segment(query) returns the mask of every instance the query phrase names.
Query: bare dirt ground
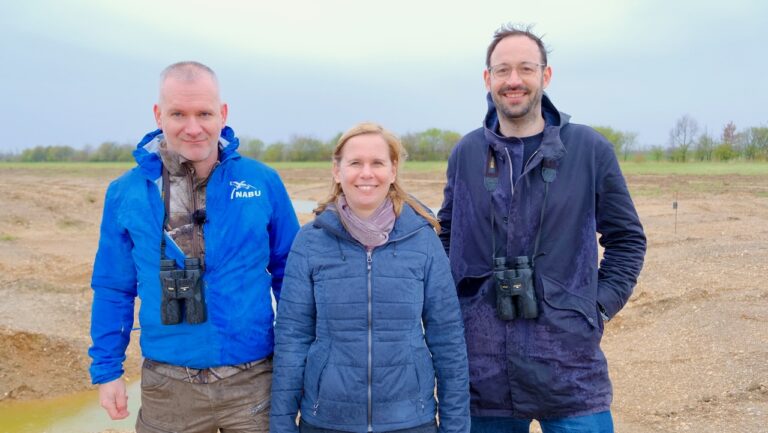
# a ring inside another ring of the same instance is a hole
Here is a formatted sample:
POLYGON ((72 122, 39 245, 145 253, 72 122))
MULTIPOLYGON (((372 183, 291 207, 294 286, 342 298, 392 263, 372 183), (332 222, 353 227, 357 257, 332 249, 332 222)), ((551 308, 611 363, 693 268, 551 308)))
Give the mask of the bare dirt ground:
MULTIPOLYGON (((615 391, 614 416, 618 433, 677 432, 768 432, 768 284, 763 280, 768 268, 768 174, 761 176, 699 176, 629 175, 628 181, 650 242, 645 267, 633 296, 623 311, 607 325, 603 346, 609 361, 615 391), (676 225, 672 204, 676 193, 679 206, 676 225)), ((89 170, 11 168, 0 166, 0 379, 0 399, 36 399, 65 394, 90 387, 87 372, 89 339, 90 271, 97 244, 103 196, 107 183, 121 171, 99 167, 89 170)), ((314 169, 290 169, 281 173, 294 199, 321 200, 327 192, 328 172, 314 169)), ((404 176, 407 189, 435 209, 440 205, 444 175, 440 172, 406 172, 404 176)), ((136 376, 139 357, 138 348, 132 343, 126 364, 128 378, 136 376)), ((299 216, 303 223, 310 219, 309 215, 299 216)))

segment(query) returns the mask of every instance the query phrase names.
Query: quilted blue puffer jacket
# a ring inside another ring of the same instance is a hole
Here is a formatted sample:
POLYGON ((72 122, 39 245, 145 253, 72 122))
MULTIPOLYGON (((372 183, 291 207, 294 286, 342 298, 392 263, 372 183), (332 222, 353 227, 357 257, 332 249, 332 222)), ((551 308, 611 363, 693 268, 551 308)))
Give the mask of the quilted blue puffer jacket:
POLYGON ((469 432, 469 399, 468 370, 463 328, 458 301, 447 258, 438 238, 426 221, 405 204, 386 244, 369 251, 345 231, 335 211, 326 210, 299 232, 289 255, 282 294, 277 315, 271 418, 271 432, 298 432, 294 421, 299 409, 305 422, 318 427, 353 432, 382 432, 410 428, 431 422, 439 412, 440 432, 469 432), (434 396, 435 379, 437 383, 439 408, 434 396))

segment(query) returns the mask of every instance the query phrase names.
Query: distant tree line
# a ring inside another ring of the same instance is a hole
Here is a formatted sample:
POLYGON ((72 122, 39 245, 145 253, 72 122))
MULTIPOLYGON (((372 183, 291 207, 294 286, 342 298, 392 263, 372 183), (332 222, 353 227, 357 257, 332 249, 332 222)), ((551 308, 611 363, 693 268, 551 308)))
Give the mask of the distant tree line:
MULTIPOLYGON (((332 138, 326 141, 304 135, 295 135, 287 141, 279 141, 266 146, 262 140, 255 138, 241 137, 239 152, 244 155, 267 162, 288 161, 330 161, 333 150, 342 133, 338 133, 332 138)), ((124 161, 133 161, 132 151, 136 148, 131 144, 120 144, 113 142, 105 142, 97 147, 88 147, 79 150, 68 146, 38 146, 24 150, 19 154, 0 154, 0 160, 30 162, 75 161, 79 162, 124 161)), ((408 154, 408 159, 417 161, 446 160, 455 145, 462 136, 457 132, 432 128, 422 132, 408 133, 400 137, 408 154)))
MULTIPOLYGON (((645 160, 681 162, 692 161, 726 161, 733 160, 768 161, 768 126, 749 127, 739 130, 733 122, 728 122, 717 135, 701 129, 697 121, 688 114, 678 119, 670 130, 667 144, 640 148, 636 132, 618 130, 608 126, 592 126, 611 142, 618 158, 625 161, 633 160, 640 162, 645 160)), ((268 145, 258 138, 241 137, 239 152, 244 155, 268 162, 291 161, 329 161, 334 147, 342 133, 326 141, 308 135, 294 135, 289 140, 275 142, 268 145)), ((75 149, 69 146, 38 146, 24 150, 19 154, 0 154, 0 160, 30 162, 61 161, 99 162, 104 161, 133 161, 132 153, 136 145, 105 142, 96 147, 87 146, 83 149, 75 149)), ((447 160, 453 148, 462 136, 458 132, 433 128, 424 131, 404 134, 400 137, 411 161, 434 161, 447 160)))
POLYGON ((739 131, 733 121, 726 123, 719 133, 713 134, 706 130, 702 131, 697 121, 687 114, 680 117, 669 131, 669 137, 666 145, 657 144, 645 149, 639 149, 637 145, 637 133, 621 131, 605 126, 594 127, 611 142, 618 157, 626 161, 631 158, 637 161, 643 160, 680 162, 693 161, 727 161, 731 160, 768 161, 768 126, 747 127, 739 131))
MULTIPOLYGON (((262 140, 245 138, 241 140, 240 153, 267 162, 290 161, 330 161, 335 146, 342 134, 338 133, 327 142, 310 136, 298 135, 292 137, 287 142, 279 141, 266 146, 262 140)), ((408 155, 408 160, 425 161, 447 160, 451 151, 461 137, 459 133, 453 131, 431 128, 424 131, 404 134, 400 137, 408 155)))
MULTIPOLYGON (((697 121, 689 115, 684 115, 678 119, 669 133, 668 147, 663 151, 666 158, 673 161, 684 162, 689 160, 708 161, 724 161, 739 159, 751 161, 760 160, 768 160, 768 126, 749 127, 739 131, 733 122, 728 122, 719 133, 711 134, 707 130, 701 131, 697 121)), ((662 149, 656 149, 657 153, 662 149)))
POLYGON ((105 142, 97 147, 86 146, 84 149, 75 149, 69 146, 38 146, 24 150, 19 154, 0 154, 0 160, 10 161, 33 162, 94 162, 117 161, 133 161, 132 155, 135 145, 124 144, 120 144, 113 142, 105 142))

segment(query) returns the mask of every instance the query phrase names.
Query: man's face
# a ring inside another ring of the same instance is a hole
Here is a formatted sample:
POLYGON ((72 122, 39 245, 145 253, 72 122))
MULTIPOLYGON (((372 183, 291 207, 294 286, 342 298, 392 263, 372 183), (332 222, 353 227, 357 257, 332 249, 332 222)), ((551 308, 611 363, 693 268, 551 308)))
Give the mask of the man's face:
POLYGON ((520 120, 527 117, 540 116, 540 105, 544 90, 549 84, 551 77, 551 68, 536 66, 534 72, 528 74, 519 72, 525 70, 524 65, 537 65, 543 62, 538 46, 534 41, 524 36, 511 36, 500 41, 492 53, 490 59, 491 70, 501 67, 511 71, 508 77, 501 79, 497 78, 488 70, 483 71, 486 88, 490 93, 498 112, 499 116, 511 121, 520 120))
POLYGON ((169 150, 176 152, 191 162, 215 162, 218 156, 218 142, 221 130, 225 124, 227 115, 227 105, 220 102, 218 87, 211 77, 202 74, 191 81, 171 76, 166 79, 161 87, 159 102, 154 107, 154 113, 158 127, 162 130, 169 150))

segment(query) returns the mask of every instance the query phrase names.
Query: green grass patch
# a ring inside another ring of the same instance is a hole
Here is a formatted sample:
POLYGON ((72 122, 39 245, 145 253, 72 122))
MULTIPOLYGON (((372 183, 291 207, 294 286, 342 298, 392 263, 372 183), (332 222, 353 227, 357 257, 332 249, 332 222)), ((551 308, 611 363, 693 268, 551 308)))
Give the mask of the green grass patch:
MULTIPOLYGON (((688 162, 684 163, 662 162, 653 162, 649 161, 639 162, 628 161, 620 163, 622 170, 625 174, 643 174, 666 175, 670 174, 703 176, 712 175, 726 175, 737 174, 755 176, 768 175, 768 162, 747 162, 743 161, 729 162, 688 162)), ((447 167, 447 161, 406 161, 403 167, 405 171, 422 172, 440 172, 444 173, 447 167)), ((330 169, 332 163, 323 161, 312 161, 308 162, 266 162, 272 167, 278 170, 293 169, 330 169)))
POLYGON ((683 163, 667 162, 653 162, 649 161, 639 162, 626 161, 620 163, 622 170, 624 174, 646 174, 667 175, 671 174, 680 175, 695 175, 699 176, 716 175, 731 175, 735 174, 742 175, 755 176, 768 175, 768 162, 748 162, 744 161, 724 162, 687 162, 683 163))
POLYGON ((447 161, 406 161, 404 167, 404 171, 425 172, 430 172, 437 171, 435 172, 445 173, 447 166, 447 161))
POLYGON ((18 239, 17 237, 6 233, 0 233, 0 241, 3 242, 9 242, 18 239))
MULTIPOLYGON (((748 162, 744 161, 724 162, 690 162, 682 163, 645 161, 641 162, 627 161, 620 163, 624 174, 647 174, 664 175, 668 174, 705 176, 710 175, 729 175, 736 174, 752 176, 768 175, 768 162, 748 162)), ((46 171, 85 176, 102 176, 106 174, 119 174, 135 166, 134 162, 0 162, 0 170, 46 171)), ((277 170, 296 169, 330 169, 331 165, 330 161, 310 161, 302 162, 285 161, 281 162, 264 162, 277 170)), ((424 172, 436 171, 445 173, 448 161, 406 161, 403 166, 405 171, 424 172)))
POLYGON ((0 170, 5 171, 11 171, 37 173, 45 172, 88 177, 115 177, 135 166, 135 162, 0 162, 0 170))
POLYGON ((275 162, 261 161, 265 164, 279 171, 290 169, 326 169, 330 170, 331 166, 331 161, 287 161, 275 162))

